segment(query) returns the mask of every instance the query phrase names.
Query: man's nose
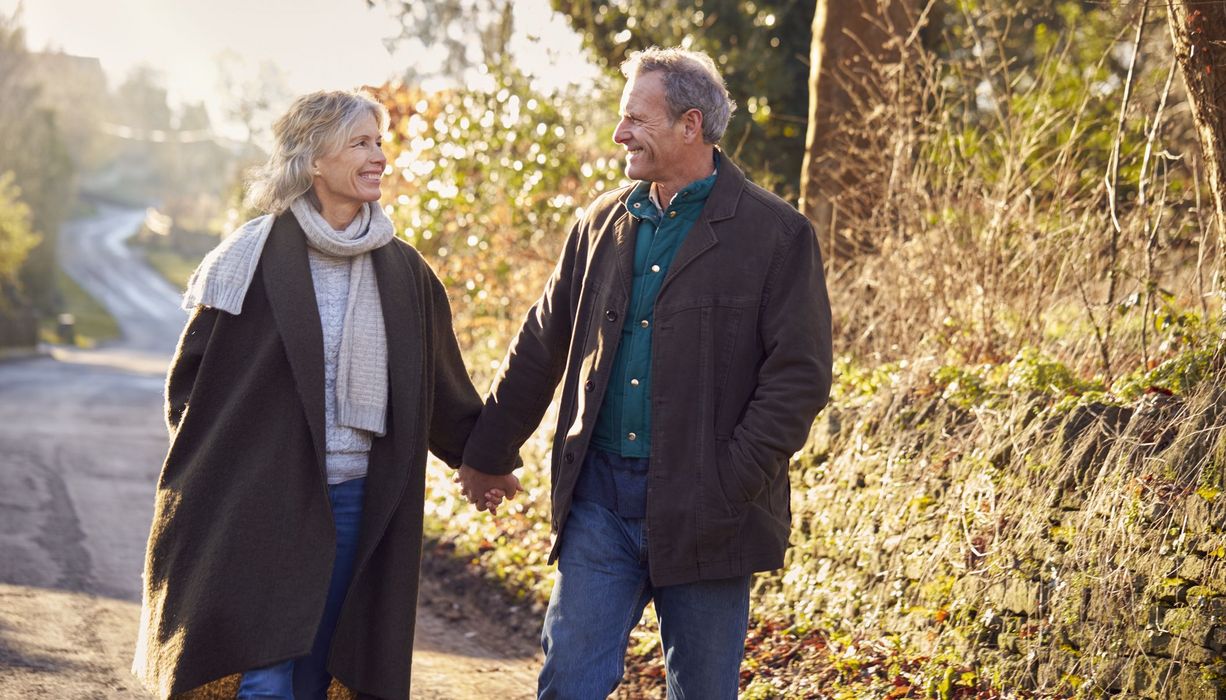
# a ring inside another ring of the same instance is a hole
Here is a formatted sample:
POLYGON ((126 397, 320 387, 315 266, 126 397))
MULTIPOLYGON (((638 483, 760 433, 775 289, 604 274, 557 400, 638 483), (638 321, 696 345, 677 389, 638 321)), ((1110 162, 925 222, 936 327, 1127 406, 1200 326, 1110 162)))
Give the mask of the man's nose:
POLYGON ((629 138, 628 131, 625 127, 626 123, 624 119, 621 119, 618 123, 613 134, 613 139, 615 143, 622 144, 626 142, 629 138))

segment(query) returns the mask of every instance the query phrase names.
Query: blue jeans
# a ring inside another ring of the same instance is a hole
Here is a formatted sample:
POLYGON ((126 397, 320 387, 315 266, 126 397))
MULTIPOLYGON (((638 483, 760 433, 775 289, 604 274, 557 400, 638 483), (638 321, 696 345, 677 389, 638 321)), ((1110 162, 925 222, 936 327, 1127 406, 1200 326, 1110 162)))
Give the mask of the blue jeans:
POLYGON ((327 487, 337 534, 336 553, 324 612, 309 655, 247 672, 243 675, 237 695, 238 700, 274 699, 279 700, 325 700, 328 688, 332 679, 326 668, 332 637, 342 604, 346 595, 355 562, 363 503, 365 478, 358 478, 327 487))
POLYGON ((604 699, 616 689, 623 675, 625 652, 631 630, 636 626, 648 601, 654 599, 665 656, 667 692, 669 700, 719 700, 736 698, 748 621, 750 576, 654 588, 648 576, 644 519, 622 518, 592 501, 574 501, 561 544, 557 576, 545 618, 541 643, 547 656, 538 681, 538 698, 572 700, 604 699))

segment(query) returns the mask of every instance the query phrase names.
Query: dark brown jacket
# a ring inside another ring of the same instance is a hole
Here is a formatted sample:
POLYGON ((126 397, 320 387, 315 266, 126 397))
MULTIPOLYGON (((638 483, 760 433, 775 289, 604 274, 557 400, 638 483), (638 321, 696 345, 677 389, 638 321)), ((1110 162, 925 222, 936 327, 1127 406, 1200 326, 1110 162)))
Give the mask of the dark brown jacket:
MULTIPOLYGON (((781 567, 790 529, 788 466, 791 455, 803 446, 814 418, 827 401, 831 380, 831 317, 817 240, 807 219, 782 200, 748 181, 726 156, 706 206, 679 249, 656 300, 652 352, 652 439, 648 479, 647 524, 650 577, 656 586, 741 575, 781 567)), ((600 196, 572 228, 559 263, 511 347, 464 454, 466 464, 489 473, 505 473, 514 467, 517 450, 539 423, 561 380, 561 403, 552 456, 553 529, 562 539, 574 488, 604 396, 630 296, 637 222, 623 209, 629 187, 600 196)))
MULTIPOLYGON (((326 490, 323 340, 303 234, 292 214, 277 218, 239 316, 204 308, 192 313, 168 376, 166 406, 171 445, 158 484, 154 519, 146 556, 143 606, 134 671, 159 697, 181 693, 226 676, 309 653, 322 614, 335 553, 335 532, 326 490)), ((390 389, 387 433, 372 443, 355 572, 337 625, 328 668, 349 689, 380 698, 408 698, 421 543, 426 448, 454 467, 481 406, 456 346, 445 289, 413 248, 397 240, 371 252, 387 332, 390 389)))

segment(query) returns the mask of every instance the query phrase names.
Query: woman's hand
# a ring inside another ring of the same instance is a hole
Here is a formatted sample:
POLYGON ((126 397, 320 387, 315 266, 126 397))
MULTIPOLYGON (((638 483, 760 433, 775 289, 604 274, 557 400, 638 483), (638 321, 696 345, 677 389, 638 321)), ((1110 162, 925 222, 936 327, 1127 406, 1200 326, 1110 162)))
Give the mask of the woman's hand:
POLYGON ((455 481, 461 485, 462 495, 479 510, 487 510, 493 515, 497 515, 497 509, 504 499, 513 499, 522 488, 518 479, 514 474, 498 475, 487 474, 463 464, 458 471, 455 481))

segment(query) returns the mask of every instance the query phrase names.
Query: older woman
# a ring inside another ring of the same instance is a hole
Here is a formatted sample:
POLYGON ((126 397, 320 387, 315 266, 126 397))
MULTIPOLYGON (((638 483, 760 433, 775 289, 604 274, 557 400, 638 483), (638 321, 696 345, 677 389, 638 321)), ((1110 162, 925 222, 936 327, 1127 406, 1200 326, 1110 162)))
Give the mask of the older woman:
POLYGON ((299 98, 275 125, 276 149, 249 192, 252 203, 267 212, 228 237, 206 258, 190 281, 183 306, 192 311, 168 376, 166 406, 171 445, 159 481, 146 561, 143 607, 134 672, 160 697, 182 693, 234 674, 241 674, 239 698, 323 698, 333 678, 362 696, 403 699, 408 695, 421 538, 426 448, 455 467, 481 406, 456 346, 445 289, 416 251, 398 238, 378 202, 386 160, 380 145, 388 114, 381 105, 359 92, 318 92, 299 98))

